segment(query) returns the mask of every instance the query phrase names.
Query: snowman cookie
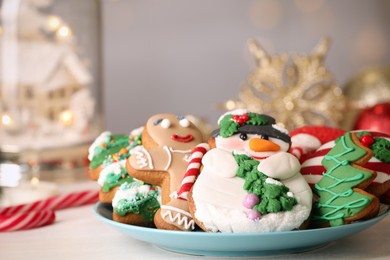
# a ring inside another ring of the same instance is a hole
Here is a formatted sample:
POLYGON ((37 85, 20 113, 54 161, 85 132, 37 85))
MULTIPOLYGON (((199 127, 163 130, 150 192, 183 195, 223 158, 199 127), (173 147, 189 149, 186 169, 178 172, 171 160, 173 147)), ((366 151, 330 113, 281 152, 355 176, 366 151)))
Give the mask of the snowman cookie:
POLYGON ((312 191, 307 183, 300 173, 300 163, 294 155, 288 153, 291 141, 287 130, 277 125, 272 117, 240 110, 235 110, 221 116, 218 122, 219 128, 213 134, 215 147, 205 154, 202 160, 203 168, 189 194, 189 203, 190 211, 196 222, 206 232, 259 232, 286 231, 300 228, 309 218, 312 206, 312 191))
POLYGON ((181 186, 181 183, 191 157, 191 153, 198 143, 202 143, 202 133, 194 124, 184 117, 171 114, 158 114, 149 118, 144 128, 142 135, 142 146, 132 150, 132 154, 127 161, 126 168, 129 175, 139 180, 161 187, 161 208, 155 213, 154 222, 157 228, 162 229, 191 231, 195 228, 195 223, 188 210, 188 204, 187 200, 178 197, 177 193, 181 186))

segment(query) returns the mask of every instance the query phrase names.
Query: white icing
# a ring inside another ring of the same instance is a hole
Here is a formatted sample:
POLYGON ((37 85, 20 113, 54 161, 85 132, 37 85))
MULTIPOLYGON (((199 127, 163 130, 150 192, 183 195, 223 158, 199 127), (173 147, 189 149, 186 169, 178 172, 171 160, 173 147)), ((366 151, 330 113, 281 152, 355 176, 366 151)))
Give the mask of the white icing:
POLYGON ((261 219, 254 221, 248 218, 245 211, 237 209, 226 208, 222 208, 206 202, 204 201, 197 200, 195 216, 198 220, 202 221, 202 223, 210 232, 217 232, 217 231, 229 233, 248 232, 262 232, 285 231, 293 230, 299 227, 303 221, 309 217, 310 209, 302 205, 295 205, 291 211, 275 213, 264 215, 261 219))
POLYGON ((311 210, 313 197, 311 189, 304 177, 298 172, 294 175, 294 176, 288 179, 282 180, 283 185, 284 185, 290 189, 288 190, 294 194, 294 198, 296 198, 299 205, 302 205, 311 210))
POLYGON ((180 153, 185 154, 184 159, 184 160, 188 162, 189 161, 191 156, 191 151, 193 150, 181 150, 173 149, 172 147, 164 146, 163 147, 164 150, 167 154, 168 158, 167 163, 164 168, 164 171, 166 171, 170 168, 172 161, 172 153, 180 153))
POLYGON ((169 147, 169 150, 174 153, 178 153, 189 154, 191 156, 191 155, 190 153, 193 151, 190 149, 186 150, 182 150, 174 149, 171 147, 169 147))
POLYGON ((282 180, 287 179, 293 176, 299 172, 301 166, 297 158, 291 154, 284 152, 279 152, 274 155, 269 157, 266 159, 262 160, 258 167, 259 171, 270 177, 282 180))
POLYGON ((111 132, 107 131, 106 131, 102 133, 94 140, 94 141, 91 145, 88 150, 88 158, 91 162, 95 154, 95 148, 102 145, 103 144, 109 141, 111 137, 111 132))
POLYGON ((104 169, 100 172, 99 177, 97 183, 102 187, 106 181, 106 178, 109 173, 113 173, 116 175, 121 175, 122 169, 125 169, 126 165, 126 160, 120 160, 122 161, 115 162, 110 164, 103 168, 104 169))
POLYGON ((145 185, 141 185, 138 189, 139 192, 145 194, 149 192, 150 191, 150 187, 152 186, 148 185, 144 184, 145 185))
POLYGON ((334 141, 330 141, 322 145, 317 151, 320 151, 321 150, 333 148, 335 145, 335 141, 333 140, 334 141))
POLYGON ((231 152, 228 152, 221 149, 215 148, 206 153, 202 159, 202 164, 206 167, 215 174, 219 176, 227 178, 231 178, 235 176, 238 169, 238 166, 231 152))
POLYGON ((184 229, 187 230, 194 230, 195 226, 195 223, 191 215, 187 212, 178 208, 170 206, 165 205, 161 205, 161 209, 163 210, 162 217, 164 218, 168 217, 170 222, 172 223, 176 223, 180 226, 184 225, 184 229), (176 214, 174 213, 172 212, 176 212, 176 214))
POLYGON ((314 157, 306 160, 306 161, 303 162, 301 167, 303 168, 311 166, 318 166, 322 165, 321 162, 323 158, 323 156, 317 156, 319 157, 314 157))
POLYGON ((186 128, 190 126, 190 123, 188 119, 184 118, 185 119, 181 119, 179 122, 179 123, 182 127, 186 128))
POLYGON ((278 124, 273 124, 272 127, 277 130, 287 135, 289 135, 289 133, 287 129, 286 129, 282 126, 278 124))
POLYGON ((149 168, 153 170, 154 168, 152 159, 148 151, 142 146, 138 146, 134 148, 130 151, 130 153, 131 155, 136 156, 136 162, 138 166, 142 169, 148 166, 149 168))
POLYGON ((164 119, 161 121, 161 125, 160 123, 161 127, 162 127, 166 129, 170 127, 171 125, 171 123, 169 119, 164 119))
POLYGON ((272 184, 280 186, 284 186, 283 185, 281 182, 276 180, 272 178, 268 178, 264 181, 267 182, 265 183, 272 184))
POLYGON ((239 208, 244 209, 242 202, 247 193, 243 188, 244 180, 238 177, 234 177, 238 169, 238 167, 232 154, 217 148, 214 148, 205 154, 202 160, 203 170, 195 183, 193 189, 193 196, 201 199, 205 201, 209 200, 214 204, 223 207, 239 208), (222 154, 224 159, 231 162, 225 164, 225 160, 218 160, 218 154, 222 154), (224 177, 222 171, 227 171, 228 173, 224 175, 229 177, 224 177))
MULTIPOLYGON (((142 182, 138 180, 134 179, 134 181, 130 183, 123 183, 116 192, 112 202, 112 206, 115 208, 119 207, 118 206, 118 202, 122 199, 126 199, 129 201, 136 201, 137 199, 136 195, 139 194, 143 195, 147 195, 151 189, 151 185, 145 184, 142 182)), ((161 205, 161 188, 157 187, 158 194, 157 199, 160 205, 161 205)))
POLYGON ((301 133, 291 137, 291 149, 295 155, 296 155, 299 159, 302 155, 300 151, 298 152, 297 148, 303 149, 302 150, 302 154, 307 154, 313 152, 321 146, 321 143, 319 139, 312 135, 307 134, 303 133, 301 133))
POLYGON ((322 177, 322 175, 306 174, 304 175, 303 175, 306 181, 310 184, 315 184, 319 182, 322 177))
POLYGON ((167 153, 168 157, 167 163, 165 167, 164 166, 164 171, 167 171, 169 168, 172 162, 172 155, 169 148, 167 146, 163 146, 164 151, 167 153))
POLYGON ((390 175, 386 174, 388 173, 382 172, 377 171, 376 174, 377 172, 377 176, 374 180, 374 182, 381 183, 383 183, 389 180, 390 180, 390 175))
MULTIPOLYGON (((249 219, 247 215, 248 210, 241 204, 247 193, 243 188, 244 180, 238 177, 225 177, 221 169, 216 165, 221 164, 223 168, 227 158, 218 160, 214 157, 210 164, 207 159, 203 161, 204 167, 202 171, 194 185, 192 197, 196 206, 195 216, 209 231, 234 232, 253 232, 286 231, 291 230, 299 227, 310 215, 312 203, 312 193, 308 184, 299 172, 299 163, 297 165, 289 158, 281 153, 272 164, 277 164, 288 163, 290 172, 284 167, 277 167, 278 171, 277 176, 283 176, 281 183, 291 189, 287 196, 294 196, 297 200, 298 204, 290 211, 276 213, 266 214, 259 220, 254 221, 249 219)), ((222 170, 231 170, 227 167, 222 170)), ((295 156, 291 155, 290 156, 296 160, 295 156)), ((221 150, 216 148, 210 151, 217 150, 221 150)), ((271 165, 264 168, 268 169, 271 165)), ((230 156, 234 159, 233 155, 230 156)))
POLYGON ((142 125, 141 127, 139 127, 135 129, 133 129, 130 133, 130 137, 134 137, 140 135, 142 132, 144 128, 142 125))

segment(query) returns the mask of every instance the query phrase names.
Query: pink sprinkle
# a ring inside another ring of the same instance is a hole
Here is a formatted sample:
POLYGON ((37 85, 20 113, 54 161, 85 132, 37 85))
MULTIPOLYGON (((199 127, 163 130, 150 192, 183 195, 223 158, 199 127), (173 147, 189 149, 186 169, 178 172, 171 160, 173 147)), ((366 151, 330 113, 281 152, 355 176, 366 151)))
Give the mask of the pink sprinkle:
POLYGON ((261 219, 261 215, 258 211, 254 210, 250 210, 247 212, 247 216, 249 219, 254 221, 259 220, 261 219))
POLYGON ((244 197, 243 202, 243 206, 249 209, 253 208, 254 206, 258 204, 260 200, 258 196, 255 194, 248 194, 244 197))

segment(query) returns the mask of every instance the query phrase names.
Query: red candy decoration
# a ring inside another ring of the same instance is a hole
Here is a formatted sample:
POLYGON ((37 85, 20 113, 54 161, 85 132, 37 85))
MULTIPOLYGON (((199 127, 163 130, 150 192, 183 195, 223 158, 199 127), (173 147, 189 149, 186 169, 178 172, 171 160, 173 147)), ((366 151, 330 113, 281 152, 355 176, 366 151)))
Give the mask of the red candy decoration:
POLYGON ((374 138, 371 135, 365 134, 362 136, 361 136, 359 140, 360 140, 360 141, 364 146, 369 148, 371 144, 375 143, 374 142, 374 138))
POLYGON ((244 114, 240 116, 239 115, 235 115, 231 118, 235 121, 240 125, 242 125, 250 119, 248 115, 246 114, 244 114))

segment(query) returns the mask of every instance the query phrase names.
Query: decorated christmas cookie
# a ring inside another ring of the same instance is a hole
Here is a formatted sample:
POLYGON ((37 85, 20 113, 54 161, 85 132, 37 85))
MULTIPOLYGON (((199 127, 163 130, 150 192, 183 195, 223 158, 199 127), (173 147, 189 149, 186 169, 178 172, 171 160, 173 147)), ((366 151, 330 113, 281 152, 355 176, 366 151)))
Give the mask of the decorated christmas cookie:
POLYGON ((132 177, 154 185, 160 186, 162 190, 162 203, 161 207, 154 217, 154 222, 157 228, 161 229, 184 230, 188 231, 195 229, 195 223, 188 211, 188 203, 186 199, 178 196, 187 167, 191 158, 191 152, 198 144, 202 142, 202 133, 189 120, 182 116, 178 116, 171 114, 157 114, 148 119, 142 134, 142 146, 132 150, 132 154, 128 160, 126 165, 127 171, 132 177))
POLYGON ((101 133, 95 140, 89 148, 88 158, 90 162, 89 167, 89 178, 93 180, 98 180, 100 172, 104 169, 103 168, 113 163, 118 161, 127 159, 130 155, 130 151, 135 147, 141 144, 141 136, 142 128, 137 128, 130 133, 130 135, 115 134, 115 135, 108 131, 101 133))
POLYGON ((348 131, 346 134, 335 140, 331 148, 323 157, 321 164, 325 169, 320 180, 314 186, 314 192, 319 196, 314 206, 313 224, 316 226, 335 226, 352 223, 354 221, 367 219, 376 216, 378 213, 380 205, 378 197, 373 194, 374 189, 369 190, 367 187, 377 178, 377 172, 365 166, 373 156, 380 160, 388 161, 390 157, 390 143, 386 138, 376 137, 373 133, 365 132, 354 133, 348 131))
POLYGON ((143 226, 153 226, 153 219, 155 214, 160 207, 161 201, 161 189, 155 186, 149 185, 135 179, 133 182, 126 182, 121 185, 116 192, 112 202, 113 210, 113 220, 122 223, 143 226))
POLYGON ((99 184, 99 201, 102 203, 112 203, 115 194, 120 185, 126 182, 130 183, 131 182, 135 181, 135 179, 128 175, 126 169, 125 165, 127 160, 119 160, 112 163, 103 168, 103 169, 100 173, 97 183, 99 184))
POLYGON ((296 156, 301 162, 305 160, 307 156, 316 151, 320 146, 341 136, 345 134, 345 131, 341 129, 325 126, 306 126, 295 129, 290 133, 291 139, 291 143, 290 152, 296 156))
MULTIPOLYGON (((390 204, 390 135, 382 133, 369 131, 354 131, 356 142, 350 149, 356 149, 355 146, 362 146, 366 147, 368 156, 365 162, 360 161, 360 166, 374 173, 375 178, 366 184, 368 184, 365 190, 371 194, 379 198, 382 203, 390 204)), ((324 164, 324 159, 340 140, 339 138, 326 143, 321 146, 314 152, 309 155, 303 160, 301 172, 312 188, 323 178, 323 173, 328 172, 324 164)), ((349 163, 357 164, 356 162, 350 161, 349 163)))
POLYGON ((290 145, 290 137, 286 129, 276 124, 274 119, 268 116, 249 112, 245 110, 234 110, 220 117, 218 124, 220 128, 212 134, 215 139, 210 143, 216 147, 206 153, 202 159, 202 170, 189 194, 189 203, 190 211, 199 226, 207 232, 257 232, 286 231, 300 228, 309 218, 312 206, 312 192, 309 186, 300 173, 300 164, 297 158, 288 152, 290 145))

